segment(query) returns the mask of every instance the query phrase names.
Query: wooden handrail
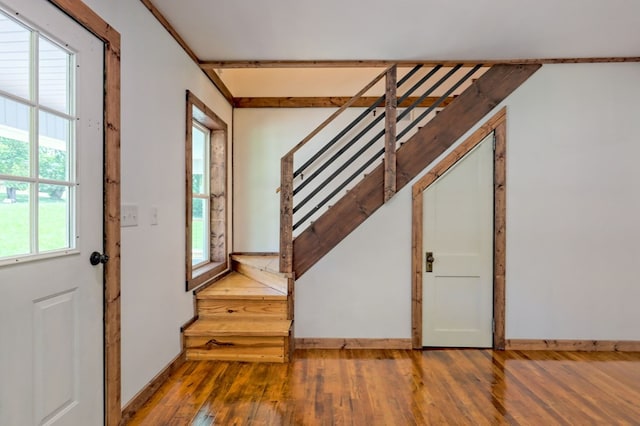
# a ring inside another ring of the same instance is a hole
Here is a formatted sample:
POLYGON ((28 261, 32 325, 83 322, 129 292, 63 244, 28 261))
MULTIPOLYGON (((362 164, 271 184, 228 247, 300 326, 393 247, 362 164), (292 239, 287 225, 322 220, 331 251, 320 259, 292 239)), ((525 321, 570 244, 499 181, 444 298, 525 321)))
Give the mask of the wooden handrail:
POLYGON ((376 77, 341 107, 315 129, 306 137, 289 151, 283 158, 292 155, 300 149, 321 131, 339 115, 343 112, 359 99, 385 76, 395 65, 394 63, 376 77))

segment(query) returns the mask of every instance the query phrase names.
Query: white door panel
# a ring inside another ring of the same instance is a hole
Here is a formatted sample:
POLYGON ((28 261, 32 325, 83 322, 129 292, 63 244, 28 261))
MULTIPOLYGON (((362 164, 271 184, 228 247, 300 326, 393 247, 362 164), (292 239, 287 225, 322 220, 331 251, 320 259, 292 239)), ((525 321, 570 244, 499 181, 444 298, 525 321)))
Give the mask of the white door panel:
POLYGON ((47 425, 98 425, 103 423, 103 267, 89 265, 90 252, 103 250, 103 202, 102 198, 103 160, 103 44, 46 0, 0 0, 0 8, 22 18, 27 26, 37 29, 74 53, 76 62, 76 169, 76 195, 78 202, 75 220, 76 253, 25 262, 0 266, 0 426, 47 425))
POLYGON ((427 252, 432 252, 434 259, 432 272, 425 271, 423 277, 423 346, 452 347, 491 347, 493 336, 492 326, 493 286, 493 133, 423 192, 423 200, 423 249, 423 263, 427 252))

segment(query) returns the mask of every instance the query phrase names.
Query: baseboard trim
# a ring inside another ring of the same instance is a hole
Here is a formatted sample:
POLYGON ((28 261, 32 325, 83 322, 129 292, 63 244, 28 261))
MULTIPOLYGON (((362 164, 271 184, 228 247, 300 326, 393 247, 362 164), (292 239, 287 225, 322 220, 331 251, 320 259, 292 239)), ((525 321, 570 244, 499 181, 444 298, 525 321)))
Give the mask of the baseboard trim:
POLYGON ((410 338, 405 339, 389 338, 295 338, 295 349, 412 349, 412 343, 410 338))
POLYGON ((121 418, 122 418, 121 424, 126 424, 135 414, 153 395, 169 377, 172 374, 186 362, 186 354, 184 350, 175 358, 160 372, 142 389, 131 399, 123 409, 121 418))
POLYGON ((595 340, 563 340, 525 339, 507 339, 505 349, 508 350, 542 350, 565 351, 576 351, 593 352, 597 351, 618 352, 640 352, 640 341, 635 341, 595 340))

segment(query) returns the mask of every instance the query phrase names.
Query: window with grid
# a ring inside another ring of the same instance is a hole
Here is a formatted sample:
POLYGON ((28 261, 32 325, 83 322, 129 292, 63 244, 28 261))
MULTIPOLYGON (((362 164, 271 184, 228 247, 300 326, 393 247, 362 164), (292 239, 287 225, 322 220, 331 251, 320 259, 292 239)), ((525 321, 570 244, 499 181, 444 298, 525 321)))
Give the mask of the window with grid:
POLYGON ((192 241, 192 266, 196 268, 204 263, 208 263, 209 259, 210 234, 209 229, 209 201, 210 196, 209 187, 209 147, 211 134, 210 130, 194 120, 192 126, 192 241))
POLYGON ((76 201, 75 162, 75 107, 74 54, 44 34, 14 19, 0 10, 0 262, 4 263, 35 258, 42 255, 61 254, 72 251, 77 246, 75 220, 76 201))

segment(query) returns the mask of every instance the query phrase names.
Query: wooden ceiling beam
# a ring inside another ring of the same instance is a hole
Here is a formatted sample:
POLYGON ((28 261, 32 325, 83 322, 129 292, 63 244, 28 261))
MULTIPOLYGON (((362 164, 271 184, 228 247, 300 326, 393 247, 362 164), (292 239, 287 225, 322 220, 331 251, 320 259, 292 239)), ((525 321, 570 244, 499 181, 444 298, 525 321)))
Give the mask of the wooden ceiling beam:
MULTIPOLYGON (((335 97, 235 97, 232 105, 236 108, 337 108, 341 107, 351 99, 350 97, 342 97, 339 96, 335 97)), ((350 107, 361 107, 366 108, 373 104, 379 97, 362 97, 355 101, 350 107)), ((416 107, 431 107, 439 97, 427 97, 416 107)), ((409 97, 397 106, 405 109, 419 99, 415 97, 409 97)), ((440 106, 445 107, 455 98, 449 96, 440 106)))
POLYGON ((584 58, 551 58, 529 59, 506 59, 498 60, 494 59, 482 60, 445 60, 441 61, 433 60, 425 61, 361 60, 234 60, 200 61, 200 68, 205 69, 232 69, 261 68, 329 68, 388 67, 396 63, 399 67, 412 67, 419 64, 427 66, 434 66, 439 64, 450 66, 462 63, 466 66, 474 66, 478 64, 490 65, 507 64, 518 64, 522 65, 537 64, 582 63, 605 63, 628 62, 640 62, 640 57, 588 57, 584 58))

